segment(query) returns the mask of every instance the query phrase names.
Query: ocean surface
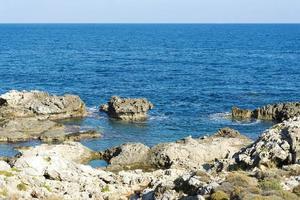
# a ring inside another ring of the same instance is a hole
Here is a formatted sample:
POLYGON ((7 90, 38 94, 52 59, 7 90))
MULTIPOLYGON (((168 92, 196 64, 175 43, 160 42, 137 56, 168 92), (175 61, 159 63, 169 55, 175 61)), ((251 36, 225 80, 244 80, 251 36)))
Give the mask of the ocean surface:
MULTIPOLYGON (((127 142, 139 142, 152 146, 158 143, 173 141, 190 135, 194 137, 209 135, 226 126, 233 128, 254 139, 265 129, 271 126, 271 122, 256 121, 246 122, 231 121, 229 114, 233 105, 251 109, 270 103, 300 100, 300 25, 286 24, 253 25, 165 24, 158 25, 126 24, 63 24, 22 24, 16 25, 2 24, 0 28, 0 94, 12 89, 25 90, 37 89, 60 95, 66 93, 78 94, 85 102, 92 114, 85 119, 67 122, 97 129, 103 133, 102 139, 81 141, 83 144, 95 150, 101 150, 127 142), (98 112, 99 105, 109 100, 112 95, 119 95, 125 97, 147 97, 156 107, 149 113, 149 121, 138 123, 126 123, 108 119, 106 115, 98 112)), ((24 143, 10 144, 0 144, 0 155, 10 156, 16 154, 14 147, 22 145, 36 145, 38 140, 24 143)))

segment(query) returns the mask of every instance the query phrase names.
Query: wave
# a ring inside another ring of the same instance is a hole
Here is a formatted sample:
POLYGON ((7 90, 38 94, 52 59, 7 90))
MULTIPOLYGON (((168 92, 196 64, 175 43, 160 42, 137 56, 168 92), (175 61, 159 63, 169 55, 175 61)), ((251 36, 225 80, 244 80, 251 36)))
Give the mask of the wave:
POLYGON ((247 120, 241 121, 233 120, 231 117, 231 113, 229 112, 225 112, 221 113, 218 113, 210 114, 208 118, 209 118, 209 120, 214 122, 223 124, 228 125, 248 126, 252 126, 261 123, 261 120, 256 120, 258 119, 252 120, 247 120))
POLYGON ((158 121, 166 120, 170 118, 166 115, 162 114, 163 115, 151 115, 149 116, 149 120, 158 121))
POLYGON ((229 112, 225 112, 221 113, 217 113, 211 114, 209 115, 209 119, 213 121, 218 121, 231 120, 231 113, 229 112))

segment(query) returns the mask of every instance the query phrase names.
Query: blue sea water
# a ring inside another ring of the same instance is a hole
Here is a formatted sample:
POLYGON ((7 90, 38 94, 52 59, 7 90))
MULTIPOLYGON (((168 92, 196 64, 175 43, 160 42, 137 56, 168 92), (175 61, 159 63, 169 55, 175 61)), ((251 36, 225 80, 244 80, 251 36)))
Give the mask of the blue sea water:
MULTIPOLYGON (((83 144, 95 150, 100 150, 127 142, 141 142, 151 146, 161 142, 173 141, 191 135, 195 137, 214 133, 220 128, 226 126, 234 128, 254 139, 265 129, 271 126, 271 122, 254 121, 245 123, 233 121, 226 116, 234 105, 252 109, 270 103, 300 100, 300 25, 292 24, 245 25, 173 24, 60 24, 17 24, 13 25, 3 24, 0 28, 0 94, 13 89, 24 90, 37 89, 56 94, 72 93, 81 96, 93 114, 85 119, 68 122, 98 129, 104 134, 101 139, 81 141, 83 144), (151 111, 149 120, 141 123, 127 123, 111 120, 97 111, 100 104, 105 103, 113 95, 128 97, 146 97, 155 104, 155 109, 151 111)), ((0 144, 0 155, 12 155, 17 152, 12 147, 20 145, 33 145, 39 143, 34 141, 20 144, 0 144)))

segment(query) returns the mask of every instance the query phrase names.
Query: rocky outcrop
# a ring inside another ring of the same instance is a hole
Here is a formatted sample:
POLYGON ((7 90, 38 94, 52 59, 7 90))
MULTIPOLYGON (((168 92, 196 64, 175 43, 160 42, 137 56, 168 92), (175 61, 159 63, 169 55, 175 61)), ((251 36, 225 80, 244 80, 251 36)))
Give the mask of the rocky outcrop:
POLYGON ((95 138, 99 137, 102 135, 96 131, 92 130, 81 130, 79 126, 66 125, 60 124, 60 123, 48 120, 41 120, 34 118, 15 118, 17 119, 5 120, 0 123, 0 142, 17 142, 30 140, 34 139, 41 140, 47 142, 57 141, 72 140, 77 141, 82 139, 95 138))
POLYGON ((51 95, 45 92, 37 91, 14 91, 14 90, 0 96, 0 142, 16 142, 37 139, 49 142, 53 141, 76 140, 91 138, 100 137, 100 134, 93 130, 81 130, 80 127, 68 125, 64 125, 54 120, 77 117, 82 117, 86 115, 86 109, 84 104, 78 96, 71 95, 57 96, 51 95))
POLYGON ((234 156, 237 164, 243 167, 250 168, 266 166, 267 167, 280 167, 289 164, 300 163, 300 117, 295 117, 274 126, 267 130, 261 135, 259 139, 249 146, 245 148, 240 151, 234 156))
POLYGON ((47 94, 49 93, 38 91, 17 91, 13 90, 0 96, 0 118, 6 119, 17 118, 32 117, 40 119, 61 119, 79 117, 84 117, 87 113, 85 105, 79 96, 71 95, 58 96, 47 94))
POLYGON ((127 121, 136 121, 143 120, 147 119, 147 112, 153 108, 153 104, 146 99, 144 98, 121 98, 117 96, 113 96, 108 103, 100 106, 100 111, 107 113, 109 117, 127 121))
POLYGON ((289 102, 287 103, 281 103, 269 105, 253 110, 242 109, 235 107, 232 108, 232 117, 239 120, 255 118, 256 119, 269 120, 273 120, 279 122, 281 122, 288 119, 293 117, 300 116, 300 102, 289 102))
POLYGON ((241 149, 251 142, 249 139, 240 135, 236 131, 228 129, 222 129, 216 134, 210 137, 206 138, 194 139, 190 137, 181 140, 174 143, 170 143, 160 144, 155 146, 151 149, 150 158, 149 162, 153 165, 159 168, 172 168, 193 169, 197 169, 201 166, 205 164, 213 162, 215 159, 219 159, 230 158, 233 154, 241 149))
POLYGON ((117 147, 109 149, 101 153, 100 152, 100 157, 105 160, 109 163, 108 169, 111 171, 117 171, 123 169, 147 168, 151 168, 151 167, 148 162, 148 156, 150 148, 143 144, 139 143, 128 143, 117 147))
POLYGON ((219 130, 216 134, 210 137, 194 139, 190 137, 175 142, 159 144, 151 148, 151 149, 142 144, 136 143, 126 144, 119 147, 113 148, 100 153, 104 159, 110 163, 108 167, 109 170, 124 169, 144 168, 148 169, 168 169, 172 168, 181 169, 197 169, 205 164, 213 162, 217 159, 229 158, 236 152, 251 142, 249 139, 241 135, 235 130, 229 128, 225 128, 219 130))
MULTIPOLYGON (((22 149, 20 155, 14 159, 15 161, 9 164, 4 161, 0 161, 0 199, 22 199, 26 200, 41 199, 62 199, 66 200, 77 199, 89 199, 94 200, 105 199, 109 200, 122 199, 140 199, 147 200, 170 199, 198 199, 202 200, 207 199, 298 199, 299 190, 298 186, 299 180, 300 165, 295 164, 279 169, 263 171, 259 169, 252 171, 242 171, 240 170, 231 172, 224 170, 217 173, 206 171, 199 166, 198 169, 184 168, 175 168, 176 165, 169 169, 156 169, 152 171, 144 171, 140 169, 112 172, 101 169, 95 169, 89 166, 82 164, 98 155, 91 150, 76 142, 66 142, 59 145, 51 145, 45 144, 35 147, 22 149)), ((117 163, 123 163, 127 154, 129 159, 128 164, 132 162, 141 161, 141 157, 134 159, 133 155, 137 155, 137 150, 147 150, 147 147, 140 144, 130 144, 122 146, 121 150, 116 151, 120 156, 119 160, 115 159, 117 163)), ((222 130, 218 133, 228 133, 228 130, 222 130)), ((232 136, 226 137, 226 140, 232 139, 232 136)))

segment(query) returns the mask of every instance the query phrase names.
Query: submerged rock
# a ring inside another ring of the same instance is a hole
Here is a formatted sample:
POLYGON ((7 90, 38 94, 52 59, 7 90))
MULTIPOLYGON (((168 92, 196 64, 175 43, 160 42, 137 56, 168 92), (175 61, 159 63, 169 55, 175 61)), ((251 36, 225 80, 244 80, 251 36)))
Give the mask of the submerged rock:
POLYGON ((45 92, 37 91, 17 91, 13 90, 0 96, 0 118, 6 119, 17 118, 32 117, 40 119, 63 119, 68 118, 81 117, 86 116, 87 113, 84 102, 78 96, 74 95, 69 95, 59 96, 51 95, 45 92))
POLYGON ((237 164, 243 167, 250 168, 265 166, 268 167, 280 167, 284 165, 289 164, 300 163, 300 117, 296 117, 275 125, 269 129, 264 132, 254 143, 240 151, 234 156, 237 164))
POLYGON ((232 108, 232 117, 239 120, 255 118, 255 119, 270 120, 281 122, 290 118, 300 115, 300 102, 290 102, 286 103, 281 103, 269 105, 263 106, 265 107, 258 108, 252 111, 246 109, 242 109, 235 107, 232 108))
POLYGON ((100 111, 107 113, 109 117, 127 121, 134 121, 143 120, 147 119, 147 112, 153 108, 153 104, 146 99, 144 98, 122 98, 117 96, 113 96, 108 103, 100 106, 100 111))

